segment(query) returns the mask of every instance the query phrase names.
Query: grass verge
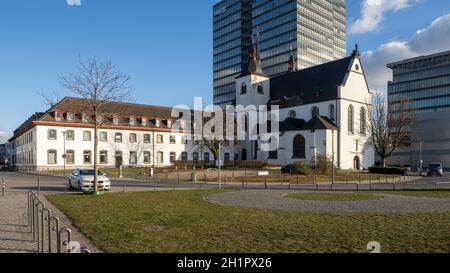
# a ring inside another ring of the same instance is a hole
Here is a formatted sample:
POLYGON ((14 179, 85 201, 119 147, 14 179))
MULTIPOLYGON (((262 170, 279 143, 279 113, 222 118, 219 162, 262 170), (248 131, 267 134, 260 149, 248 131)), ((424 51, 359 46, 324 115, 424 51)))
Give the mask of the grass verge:
POLYGON ((450 252, 450 212, 441 212, 421 214, 389 214, 385 215, 361 214, 325 214, 267 211, 218 206, 205 201, 205 197, 218 191, 206 190, 191 191, 109 193, 100 197, 65 194, 47 196, 49 200, 63 211, 83 233, 87 235, 96 246, 107 252, 120 252, 131 253, 136 252, 159 253, 185 252, 192 253, 220 253, 267 252, 271 253, 286 252, 366 252, 367 243, 374 240, 380 242, 385 252, 450 252))

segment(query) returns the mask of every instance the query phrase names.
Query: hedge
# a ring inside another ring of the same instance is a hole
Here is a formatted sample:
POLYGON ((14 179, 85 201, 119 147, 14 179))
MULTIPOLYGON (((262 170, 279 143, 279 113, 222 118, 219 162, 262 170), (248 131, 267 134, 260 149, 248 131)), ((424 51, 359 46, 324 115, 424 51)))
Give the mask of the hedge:
POLYGON ((407 169, 399 167, 370 167, 369 170, 370 173, 377 174, 400 175, 406 175, 407 173, 407 169))

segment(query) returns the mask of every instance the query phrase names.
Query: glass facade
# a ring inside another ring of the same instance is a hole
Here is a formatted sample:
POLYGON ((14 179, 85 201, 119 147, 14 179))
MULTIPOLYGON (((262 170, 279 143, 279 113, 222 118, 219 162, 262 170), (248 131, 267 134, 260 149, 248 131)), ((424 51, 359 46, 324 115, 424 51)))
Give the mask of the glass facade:
POLYGON ((302 69, 346 57, 346 5, 345 0, 223 0, 214 6, 214 94, 214 103, 220 105, 231 104, 235 98, 235 90, 234 83, 242 68, 248 61, 248 50, 252 43, 252 38, 258 33, 260 53, 263 69, 268 76, 275 76, 288 71, 288 61, 291 55, 298 59, 297 68, 302 69))
POLYGON ((424 113, 446 111, 450 110, 450 52, 413 59, 388 65, 393 71, 393 81, 388 83, 388 89, 389 99, 395 104, 406 98, 409 102, 409 106, 418 113, 424 113))

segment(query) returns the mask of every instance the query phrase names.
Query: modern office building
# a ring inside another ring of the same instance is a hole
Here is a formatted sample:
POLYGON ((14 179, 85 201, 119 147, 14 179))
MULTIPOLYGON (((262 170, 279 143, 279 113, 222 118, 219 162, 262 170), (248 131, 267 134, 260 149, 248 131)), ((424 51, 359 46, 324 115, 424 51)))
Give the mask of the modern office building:
POLYGON ((214 103, 220 105, 231 104, 235 103, 235 79, 247 62, 248 51, 253 42, 258 44, 262 66, 268 76, 277 76, 288 71, 287 63, 290 58, 294 59, 296 69, 302 69, 346 57, 346 0, 223 0, 214 6, 213 10, 214 68, 214 103))
POLYGON ((408 100, 409 107, 416 113, 416 124, 412 131, 411 138, 411 142, 400 149, 392 156, 389 163, 395 165, 411 166, 417 168, 421 166, 421 159, 424 166, 431 162, 442 162, 448 169, 450 166, 450 125, 449 121, 450 117, 450 51, 419 57, 389 64, 387 66, 393 70, 393 81, 388 83, 388 91, 389 99, 395 104, 404 99, 408 100))

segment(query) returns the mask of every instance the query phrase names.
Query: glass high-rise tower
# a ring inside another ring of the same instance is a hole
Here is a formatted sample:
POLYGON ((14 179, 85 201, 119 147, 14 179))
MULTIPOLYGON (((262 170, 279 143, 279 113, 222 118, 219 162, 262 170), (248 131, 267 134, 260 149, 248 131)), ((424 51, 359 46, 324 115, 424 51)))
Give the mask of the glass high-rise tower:
POLYGON ((264 71, 268 76, 275 76, 288 71, 288 61, 291 56, 297 59, 297 68, 302 69, 346 57, 346 5, 345 0, 223 0, 214 6, 213 10, 214 79, 214 103, 219 105, 232 104, 235 99, 235 91, 234 80, 248 60, 248 51, 250 46, 257 41, 264 71))

